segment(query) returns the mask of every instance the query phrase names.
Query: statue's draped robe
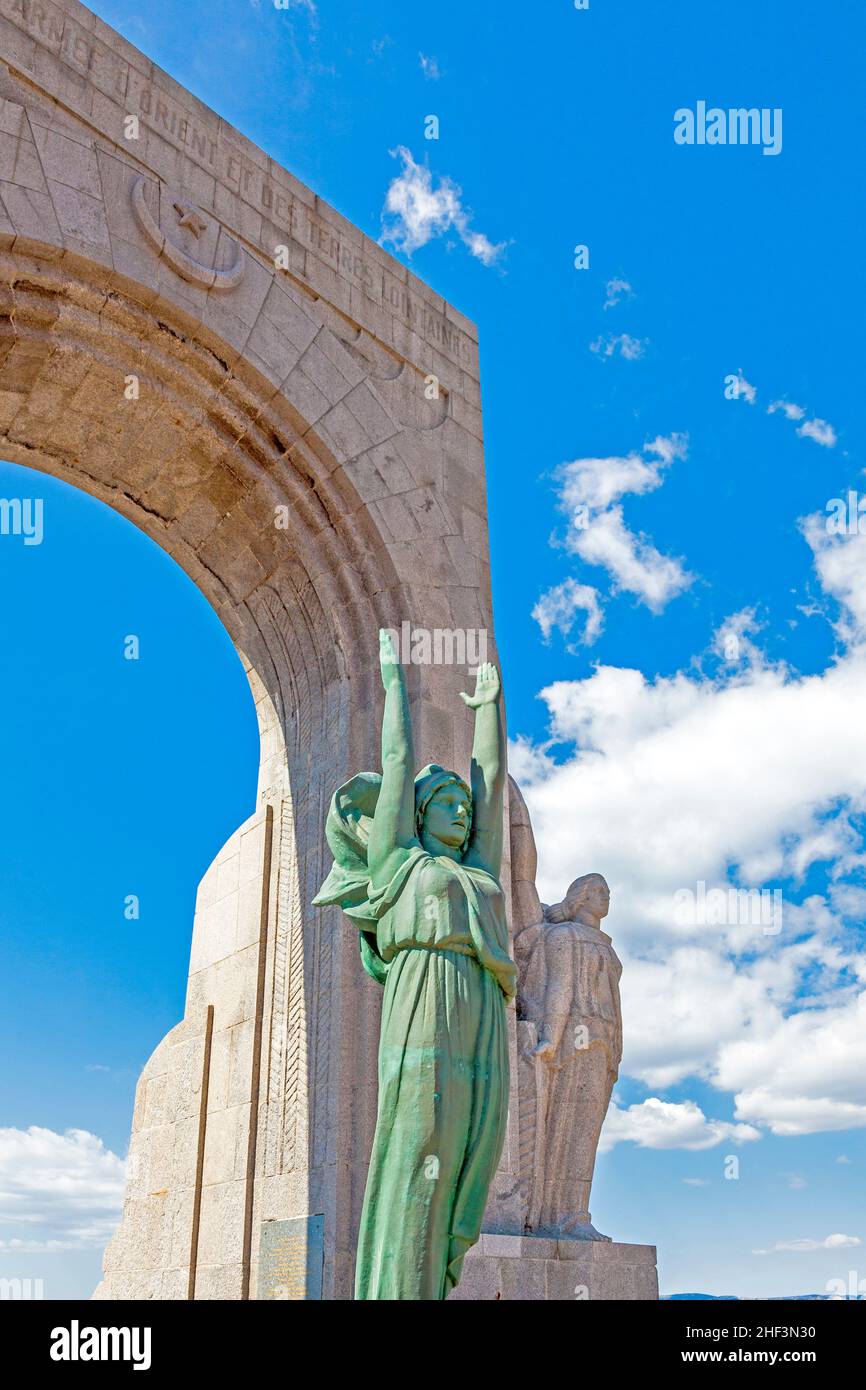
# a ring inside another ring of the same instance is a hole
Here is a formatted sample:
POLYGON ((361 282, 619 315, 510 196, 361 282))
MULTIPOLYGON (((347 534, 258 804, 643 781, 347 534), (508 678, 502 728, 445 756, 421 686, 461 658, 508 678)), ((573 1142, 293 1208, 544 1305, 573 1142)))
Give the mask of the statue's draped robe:
POLYGON ((622 1054, 622 1022, 618 987, 622 967, 607 934, 583 922, 543 923, 527 928, 515 939, 521 982, 518 1006, 521 1018, 558 1034, 555 1060, 535 1063, 535 1127, 544 1137, 534 1156, 527 1228, 537 1235, 565 1238, 581 1234, 590 1223, 589 1202, 597 1146, 622 1054))
POLYGON ((504 897, 500 883, 487 871, 429 854, 417 843, 387 885, 371 886, 366 868, 366 841, 380 781, 375 774, 361 774, 335 794, 326 828, 336 864, 315 902, 336 902, 360 928, 362 956, 366 970, 384 985, 378 1072, 378 1114, 360 1228, 356 1278, 356 1299, 442 1300, 459 1281, 463 1257, 478 1238, 490 1184, 502 1150, 507 1116, 509 1081, 505 1003, 515 995, 516 969, 509 956, 504 897))

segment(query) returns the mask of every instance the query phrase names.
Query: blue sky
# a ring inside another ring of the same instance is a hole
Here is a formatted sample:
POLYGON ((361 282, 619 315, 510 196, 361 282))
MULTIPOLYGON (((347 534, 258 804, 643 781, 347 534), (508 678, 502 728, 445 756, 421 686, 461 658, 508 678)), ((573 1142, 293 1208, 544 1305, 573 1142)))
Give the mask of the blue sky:
MULTIPOLYGON (((687 0, 485 5, 303 0, 280 12, 264 0, 98 3, 98 14, 374 238, 390 232, 390 249, 479 325, 495 610, 515 757, 540 840, 542 896, 552 901, 579 872, 604 871, 614 892, 608 925, 624 963, 626 1057, 592 1201, 595 1225, 618 1239, 658 1243, 663 1290, 767 1295, 822 1291, 830 1278, 866 1277, 864 1015, 866 598, 866 540, 826 532, 827 502, 864 487, 860 324, 863 318, 860 80, 866 16, 852 4, 738 0, 710 8, 687 0), (673 896, 700 883, 782 889, 785 919, 780 934, 674 921, 673 896), (674 144, 674 111, 698 103, 783 110, 783 150, 674 144), (575 246, 589 247, 589 269, 575 270, 575 246), (427 116, 439 117, 439 140, 424 139, 427 116), (724 1177, 727 1156, 739 1158, 739 1178, 724 1177)), ((232 647, 208 605, 168 557, 119 517, 66 486, 2 464, 0 495, 45 498, 43 545, 0 537, 4 611, 0 700, 6 739, 0 966, 11 986, 2 1021, 5 1072, 0 1099, 9 1172, 37 1152, 42 1169, 101 1183, 102 1207, 40 1193, 27 1231, 0 1205, 0 1251, 11 1270, 44 1277, 49 1295, 90 1292, 118 1184, 136 1077, 153 1045, 181 1015, 195 887, 207 864, 254 803, 257 743, 251 697, 232 647), (141 635, 141 661, 123 660, 123 638, 141 635), (123 919, 126 894, 140 894, 141 920, 123 919), (15 1254, 7 1243, 27 1237, 34 1250, 15 1254)))

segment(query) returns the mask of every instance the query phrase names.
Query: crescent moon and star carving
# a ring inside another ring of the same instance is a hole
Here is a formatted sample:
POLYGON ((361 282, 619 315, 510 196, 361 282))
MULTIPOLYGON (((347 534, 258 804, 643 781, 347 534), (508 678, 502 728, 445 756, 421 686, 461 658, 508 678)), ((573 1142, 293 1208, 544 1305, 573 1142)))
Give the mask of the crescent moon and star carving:
POLYGON ((156 252, 184 279, 205 288, 223 291, 235 289, 244 275, 245 261, 241 246, 229 236, 215 219, 209 218, 195 205, 176 192, 170 192, 162 185, 158 186, 160 216, 155 217, 146 195, 147 179, 143 174, 135 180, 131 192, 131 202, 139 226, 156 252), (218 268, 197 258, 183 243, 198 243, 203 237, 202 250, 207 249, 215 258, 218 242, 228 242, 234 257, 227 267, 218 268), (169 223, 167 230, 163 225, 164 221, 169 223))

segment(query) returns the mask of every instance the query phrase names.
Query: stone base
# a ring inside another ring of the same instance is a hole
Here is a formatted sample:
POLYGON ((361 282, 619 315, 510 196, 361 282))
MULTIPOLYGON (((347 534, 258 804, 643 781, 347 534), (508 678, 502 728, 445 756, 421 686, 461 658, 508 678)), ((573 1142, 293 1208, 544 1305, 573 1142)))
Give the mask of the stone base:
POLYGON ((580 1301, 589 1299, 618 1301, 655 1300, 659 1298, 655 1247, 606 1241, 558 1240, 529 1236, 482 1234, 478 1243, 465 1257, 461 1282, 449 1297, 454 1300, 580 1301))

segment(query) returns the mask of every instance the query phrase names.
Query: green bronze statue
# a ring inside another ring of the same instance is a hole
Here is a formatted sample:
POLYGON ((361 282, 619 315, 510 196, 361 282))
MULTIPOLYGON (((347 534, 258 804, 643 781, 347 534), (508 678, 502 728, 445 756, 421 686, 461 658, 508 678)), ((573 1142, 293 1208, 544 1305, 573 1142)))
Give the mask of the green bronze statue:
POLYGON ((363 967, 384 987, 378 1065, 378 1113, 359 1234, 355 1297, 362 1300, 442 1300, 458 1284, 464 1256, 479 1237, 487 1197, 505 1139, 509 1082, 505 1005, 515 996, 516 968, 509 955, 505 900, 499 879, 503 844, 503 799, 506 783, 505 739, 498 671, 488 662, 478 668, 475 694, 460 696, 476 714, 470 787, 455 773, 430 764, 416 775, 406 680, 387 630, 380 632, 380 660, 385 693, 381 774, 361 773, 335 792, 325 830, 336 863, 314 902, 339 905, 359 929, 363 967))

